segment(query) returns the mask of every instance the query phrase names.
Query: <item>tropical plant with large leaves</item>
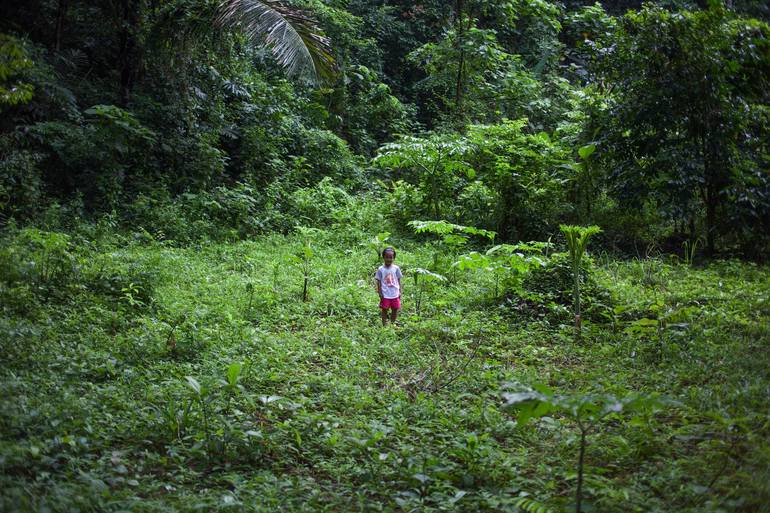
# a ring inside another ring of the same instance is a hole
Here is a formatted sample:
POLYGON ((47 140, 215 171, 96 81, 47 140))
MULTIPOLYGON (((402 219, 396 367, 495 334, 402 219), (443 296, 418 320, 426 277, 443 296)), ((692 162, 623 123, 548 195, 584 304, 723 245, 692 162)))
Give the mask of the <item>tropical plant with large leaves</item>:
POLYGON ((217 20, 219 24, 240 29, 251 40, 265 45, 270 49, 276 60, 290 75, 310 77, 316 81, 328 80, 334 75, 335 63, 328 38, 323 35, 315 20, 302 10, 273 0, 221 0, 217 20))
POLYGON ((413 172, 420 189, 424 194, 426 205, 435 219, 441 219, 444 207, 452 202, 456 191, 462 181, 458 175, 463 174, 469 179, 473 179, 476 171, 464 160, 469 147, 464 139, 452 134, 434 133, 421 137, 417 137, 406 135, 393 142, 384 145, 379 149, 378 154, 372 161, 374 165, 383 168, 413 172))

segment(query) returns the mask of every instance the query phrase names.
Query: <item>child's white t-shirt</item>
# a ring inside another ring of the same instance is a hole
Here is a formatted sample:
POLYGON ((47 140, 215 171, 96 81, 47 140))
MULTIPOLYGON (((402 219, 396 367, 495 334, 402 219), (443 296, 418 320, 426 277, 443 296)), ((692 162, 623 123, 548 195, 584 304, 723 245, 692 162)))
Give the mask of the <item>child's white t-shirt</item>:
POLYGON ((380 282, 382 295, 385 299, 394 299, 400 297, 400 280, 403 276, 399 267, 395 264, 391 264, 390 267, 380 266, 375 275, 375 278, 380 282))

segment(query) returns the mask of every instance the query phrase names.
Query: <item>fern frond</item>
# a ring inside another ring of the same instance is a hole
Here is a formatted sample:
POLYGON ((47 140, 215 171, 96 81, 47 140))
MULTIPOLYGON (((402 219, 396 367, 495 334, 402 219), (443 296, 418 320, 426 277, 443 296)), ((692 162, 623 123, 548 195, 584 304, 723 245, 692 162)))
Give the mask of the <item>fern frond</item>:
POLYGON ((514 501, 514 505, 518 511, 525 513, 553 513, 555 512, 543 504, 535 500, 528 497, 520 497, 514 501))

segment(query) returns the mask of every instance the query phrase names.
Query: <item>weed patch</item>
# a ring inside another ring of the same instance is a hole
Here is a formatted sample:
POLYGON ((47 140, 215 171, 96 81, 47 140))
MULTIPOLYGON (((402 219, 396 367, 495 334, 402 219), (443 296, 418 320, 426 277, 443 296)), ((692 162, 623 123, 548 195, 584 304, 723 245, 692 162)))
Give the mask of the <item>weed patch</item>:
POLYGON ((582 452, 581 508, 605 511, 761 511, 770 493, 766 487, 768 340, 767 269, 729 261, 705 267, 656 262, 606 260, 601 266, 584 259, 581 278, 583 333, 576 341, 570 308, 574 275, 566 256, 556 253, 529 269, 507 300, 491 294, 499 277, 477 268, 445 273, 446 280, 419 281, 433 272, 435 246, 399 243, 399 258, 408 279, 400 326, 381 328, 371 278, 375 265, 369 235, 342 251, 331 232, 306 232, 239 243, 177 248, 158 243, 83 247, 64 239, 57 265, 78 271, 33 273, 19 256, 27 238, 17 237, 2 255, 17 270, 2 281, 0 395, 0 507, 7 511, 90 510, 185 511, 195 509, 261 511, 421 510, 426 511, 574 511, 582 452), (546 395, 527 398, 532 419, 525 425, 521 412, 504 408, 503 383, 546 385, 546 395), (677 405, 648 413, 614 411, 627 397, 659 396, 677 405), (620 398, 588 413, 592 427, 583 433, 567 398, 620 398), (557 405, 547 410, 537 408, 538 402, 557 405), (300 251, 296 267, 286 261, 300 251), (20 297, 34 299, 20 308, 20 297), (304 255, 310 236, 313 252, 304 255))

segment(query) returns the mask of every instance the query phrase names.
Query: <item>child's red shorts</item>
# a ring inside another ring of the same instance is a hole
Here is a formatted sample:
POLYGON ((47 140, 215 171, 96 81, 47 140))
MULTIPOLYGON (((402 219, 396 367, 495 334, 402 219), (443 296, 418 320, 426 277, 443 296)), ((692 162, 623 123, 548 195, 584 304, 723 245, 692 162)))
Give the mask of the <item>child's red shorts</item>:
POLYGON ((400 310, 401 308, 400 298, 382 298, 380 302, 380 308, 385 309, 393 309, 400 310))

